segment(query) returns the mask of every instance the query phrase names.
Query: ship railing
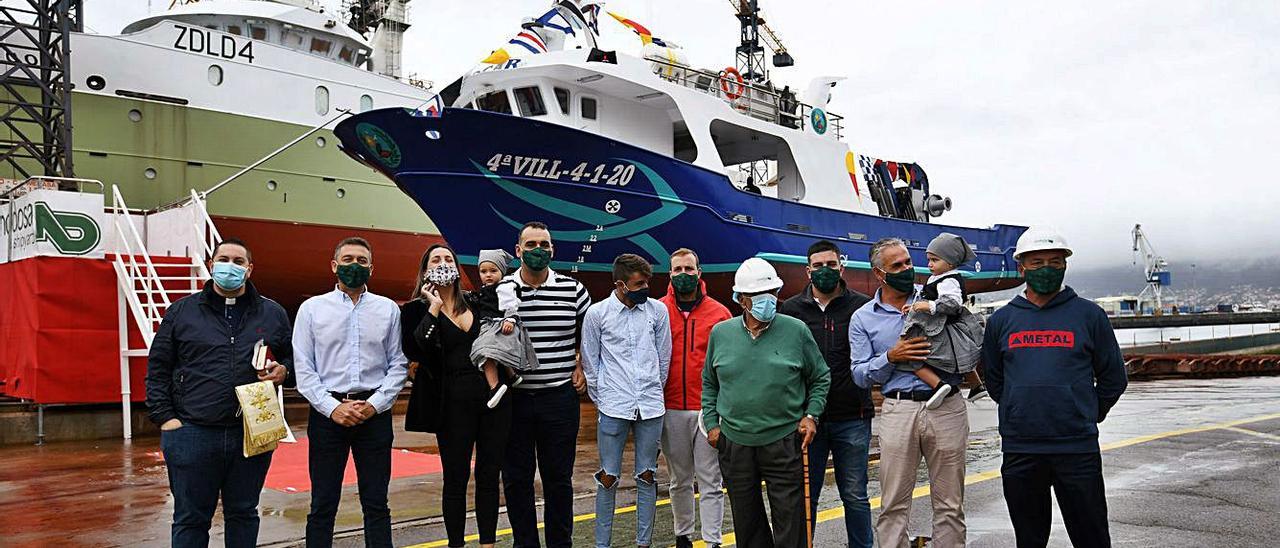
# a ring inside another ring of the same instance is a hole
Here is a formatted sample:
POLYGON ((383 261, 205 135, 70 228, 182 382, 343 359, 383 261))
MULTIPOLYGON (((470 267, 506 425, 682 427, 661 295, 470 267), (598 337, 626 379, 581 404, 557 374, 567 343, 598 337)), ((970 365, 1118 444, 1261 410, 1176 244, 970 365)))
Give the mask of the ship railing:
POLYGON ((190 203, 193 216, 195 234, 198 240, 191 249, 193 262, 197 270, 197 276, 202 280, 211 277, 206 265, 208 261, 212 260, 214 251, 222 238, 207 209, 205 201, 193 188, 190 192, 190 203))
POLYGON ((128 303, 146 347, 149 348, 164 312, 171 304, 168 293, 147 249, 146 244, 134 222, 129 209, 117 185, 112 185, 112 214, 119 247, 113 261, 122 296, 128 303))
MULTIPOLYGON (((739 87, 736 79, 714 72, 688 66, 657 57, 649 56, 644 59, 649 62, 655 74, 663 80, 713 96, 726 101, 736 110, 743 114, 760 120, 803 131, 810 128, 814 106, 800 102, 793 93, 778 89, 772 85, 746 81, 739 87)), ((826 111, 827 131, 833 131, 838 139, 843 137, 843 117, 826 111)))

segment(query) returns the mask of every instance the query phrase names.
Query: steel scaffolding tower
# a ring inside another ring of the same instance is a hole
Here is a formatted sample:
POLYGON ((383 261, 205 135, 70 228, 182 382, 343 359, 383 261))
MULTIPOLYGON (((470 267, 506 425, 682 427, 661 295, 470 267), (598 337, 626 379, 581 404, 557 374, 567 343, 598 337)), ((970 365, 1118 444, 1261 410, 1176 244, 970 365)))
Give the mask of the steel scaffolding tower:
POLYGON ((71 130, 70 33, 82 31, 82 0, 7 0, 0 8, 0 139, 0 160, 12 167, 15 174, 22 177, 43 175, 73 177, 71 130))

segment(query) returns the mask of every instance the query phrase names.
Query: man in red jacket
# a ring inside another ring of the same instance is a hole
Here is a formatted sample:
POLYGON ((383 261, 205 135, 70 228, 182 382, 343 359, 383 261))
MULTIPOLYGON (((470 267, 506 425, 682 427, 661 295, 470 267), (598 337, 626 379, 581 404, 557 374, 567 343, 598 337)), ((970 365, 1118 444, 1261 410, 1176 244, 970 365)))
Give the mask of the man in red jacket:
POLYGON ((671 288, 661 300, 667 307, 672 331, 672 357, 665 389, 665 414, 661 444, 671 474, 670 494, 678 548, 691 548, 694 523, 694 496, 693 483, 696 476, 701 497, 700 510, 702 539, 708 547, 719 547, 724 509, 724 498, 717 450, 707 442, 706 434, 700 430, 702 372, 709 336, 714 325, 732 317, 727 308, 706 294, 697 255, 691 249, 681 248, 673 253, 670 259, 671 288))

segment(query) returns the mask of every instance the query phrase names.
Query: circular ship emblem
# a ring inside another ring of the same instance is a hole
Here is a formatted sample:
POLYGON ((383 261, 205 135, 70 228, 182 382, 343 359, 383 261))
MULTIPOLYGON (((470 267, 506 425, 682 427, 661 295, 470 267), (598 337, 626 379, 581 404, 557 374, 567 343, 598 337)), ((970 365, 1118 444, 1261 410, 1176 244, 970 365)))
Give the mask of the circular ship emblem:
POLYGON ((811 115, 811 126, 816 134, 820 135, 825 134, 827 127, 827 117, 824 111, 819 108, 813 108, 811 115))
POLYGON ((616 213, 620 212, 621 208, 621 203, 617 200, 609 200, 605 205, 605 211, 609 213, 616 213))
POLYGON ((400 149, 391 137, 383 129, 368 123, 361 123, 356 126, 356 134, 365 147, 380 163, 389 168, 397 168, 402 158, 400 149))

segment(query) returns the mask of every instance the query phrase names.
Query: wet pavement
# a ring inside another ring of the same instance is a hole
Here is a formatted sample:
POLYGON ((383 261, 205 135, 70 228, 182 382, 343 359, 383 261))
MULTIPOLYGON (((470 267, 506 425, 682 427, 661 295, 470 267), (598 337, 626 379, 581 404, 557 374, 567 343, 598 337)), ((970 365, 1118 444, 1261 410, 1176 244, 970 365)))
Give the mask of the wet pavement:
MULTIPOLYGON (((1116 546, 1272 546, 1280 531, 1277 464, 1280 453, 1280 377, 1252 378, 1134 382, 1101 428, 1113 540, 1116 546)), ((114 441, 58 443, 41 447, 12 446, 1 449, 4 464, 0 471, 0 545, 9 546, 166 546, 172 504, 157 438, 144 438, 127 445, 114 441)), ((1000 456, 993 402, 970 404, 971 431, 965 508, 971 546, 1011 546, 1013 541, 998 475, 1000 456)), ((396 546, 445 546, 439 511, 440 474, 396 478, 390 487, 396 546)), ((309 502, 308 492, 263 491, 261 544, 272 546, 299 545, 309 502)), ((590 478, 595 469, 594 417, 585 406, 575 485, 577 491, 575 545, 590 545, 594 486, 590 478)), ((842 513, 834 487, 823 490, 815 546, 845 546, 842 513)), ((614 546, 634 546, 634 482, 627 458, 615 522, 614 546)), ((360 546, 360 514, 354 486, 348 486, 338 520, 338 546, 360 546)), ((660 488, 654 545, 669 545, 673 538, 665 488, 660 488)), ((912 534, 929 534, 928 489, 918 489, 912 516, 912 534)), ((427 453, 435 452, 433 436, 399 431, 394 446, 427 453)), ((1070 546, 1056 511, 1051 546, 1070 546)), ((877 465, 872 463, 869 489, 878 514, 877 465)), ((499 546, 511 545, 504 514, 499 525, 499 546)), ((221 545, 221 516, 214 517, 214 545, 221 545)), ((726 509, 726 542, 732 544, 732 522, 726 509)), ((660 466, 660 485, 665 485, 666 469, 660 466)), ((918 484, 927 484, 922 469, 918 484)))

